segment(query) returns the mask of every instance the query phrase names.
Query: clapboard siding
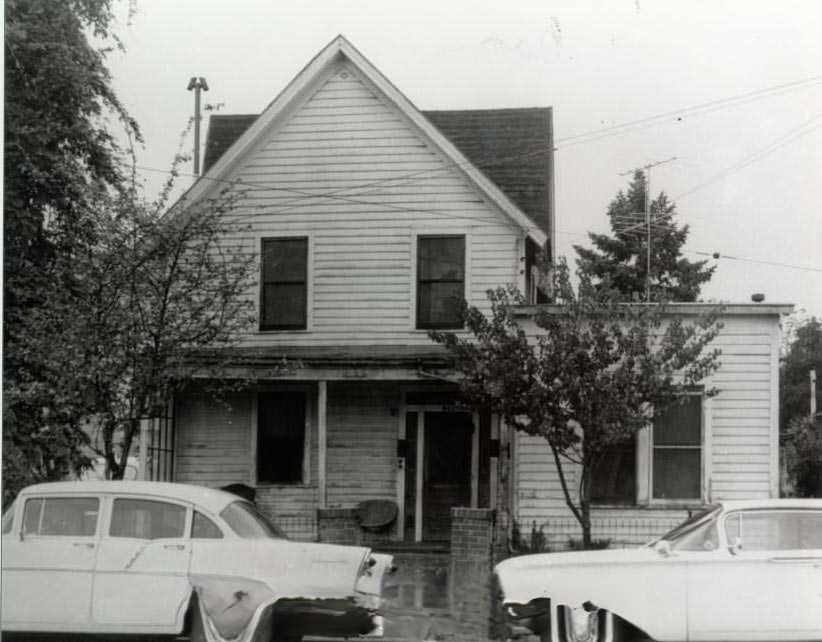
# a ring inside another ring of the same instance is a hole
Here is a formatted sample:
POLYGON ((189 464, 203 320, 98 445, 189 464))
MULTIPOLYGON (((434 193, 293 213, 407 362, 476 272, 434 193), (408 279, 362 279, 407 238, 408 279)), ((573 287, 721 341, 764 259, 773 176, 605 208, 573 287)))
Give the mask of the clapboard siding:
POLYGON ((182 483, 189 483, 215 487, 237 482, 249 483, 251 396, 247 395, 233 395, 227 405, 212 400, 205 394, 191 393, 178 398, 176 406, 176 425, 175 480, 182 483))
POLYGON ((327 494, 328 506, 350 506, 366 499, 385 499, 396 500, 396 446, 398 418, 391 415, 390 409, 400 407, 400 391, 396 384, 360 384, 331 382, 328 389, 327 494))
MULTIPOLYGON (((717 387, 719 395, 709 400, 709 425, 704 428, 710 442, 705 445, 710 455, 707 484, 712 500, 769 497, 774 487, 773 449, 778 413, 775 392, 779 381, 775 378, 778 340, 777 322, 775 318, 731 316, 724 319, 724 328, 713 344, 722 350, 720 369, 706 383, 706 387, 717 387)), ((572 515, 566 506, 550 450, 541 438, 516 435, 515 508, 517 519, 524 524, 545 524, 547 534, 554 523, 554 537, 565 536, 572 515)), ((619 531, 614 521, 674 520, 685 515, 683 510, 653 506, 637 508, 595 508, 592 517, 600 523, 598 537, 619 536, 618 532, 607 534, 606 522, 619 531)), ((576 469, 566 464, 569 484, 572 494, 576 492, 576 469)))
MULTIPOLYGON (((175 481, 213 487, 236 483, 251 484, 253 460, 251 447, 254 392, 225 395, 225 400, 215 401, 208 393, 188 392, 179 396, 176 403, 175 481)), ((258 485, 256 503, 290 535, 298 539, 313 539, 316 530, 315 513, 317 505, 317 444, 315 412, 313 404, 309 402, 310 474, 306 484, 258 485)))
MULTIPOLYGON (((243 196, 225 220, 250 226, 223 239, 223 247, 239 249, 259 259, 260 238, 299 234, 310 235, 310 326, 307 332, 259 332, 253 327, 241 338, 244 345, 431 344, 427 334, 414 329, 414 308, 416 235, 437 233, 466 234, 468 301, 487 310, 486 290, 518 280, 517 241, 523 234, 496 206, 492 206, 449 158, 440 153, 413 123, 350 65, 341 64, 298 104, 263 133, 250 151, 233 166, 232 177, 241 179, 243 196)), ((260 296, 256 288, 246 294, 256 304, 260 296)))

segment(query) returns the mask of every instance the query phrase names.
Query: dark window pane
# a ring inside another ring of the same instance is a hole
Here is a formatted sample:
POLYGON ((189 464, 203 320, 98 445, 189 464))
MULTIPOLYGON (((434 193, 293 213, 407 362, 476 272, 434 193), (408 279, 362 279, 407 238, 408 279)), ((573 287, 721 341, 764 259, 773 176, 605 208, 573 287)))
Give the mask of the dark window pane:
POLYGON ((701 495, 700 483, 701 475, 701 449, 675 449, 655 448, 653 458, 653 497, 657 499, 699 499, 701 495))
POLYGON ((145 539, 174 538, 179 538, 184 536, 186 509, 180 505, 150 500, 124 499, 115 499, 109 532, 111 537, 125 537, 145 539))
POLYGON ((96 527, 99 510, 99 500, 95 498, 46 498, 27 501, 24 518, 24 533, 32 535, 55 536, 93 536, 96 531, 96 527))
POLYGON ((456 283, 443 282, 441 283, 420 283, 418 287, 418 326, 423 328, 428 327, 462 327, 462 304, 464 293, 464 286, 462 282, 456 283))
POLYGON ((263 241, 263 278, 265 282, 284 282, 292 281, 304 282, 306 275, 307 239, 302 238, 294 239, 268 239, 263 241))
POLYGON ((210 519, 198 511, 194 511, 191 537, 198 539, 222 539, 223 535, 219 527, 210 519))
POLYGON ((701 396, 689 395, 683 401, 675 403, 654 416, 654 446, 661 446, 666 445, 673 446, 699 446, 701 442, 701 396))
POLYGON ((306 327, 307 307, 307 260, 308 240, 304 238, 292 238, 288 239, 263 239, 262 263, 261 316, 260 324, 262 329, 302 329, 306 327))
POLYGON ((596 503, 621 504, 634 504, 636 500, 636 452, 635 439, 632 438, 624 444, 614 446, 609 449, 592 475, 591 492, 591 500, 596 503))
POLYGON ((264 295, 263 328, 291 328, 300 329, 306 327, 306 289, 304 284, 265 284, 264 289, 264 295))
POLYGON ((298 391, 260 393, 258 397, 257 480, 262 483, 302 483, 304 453, 306 396, 304 392, 298 391))
POLYGON ((462 281, 464 277, 464 260, 465 242, 464 237, 420 237, 418 259, 420 280, 457 280, 462 281))

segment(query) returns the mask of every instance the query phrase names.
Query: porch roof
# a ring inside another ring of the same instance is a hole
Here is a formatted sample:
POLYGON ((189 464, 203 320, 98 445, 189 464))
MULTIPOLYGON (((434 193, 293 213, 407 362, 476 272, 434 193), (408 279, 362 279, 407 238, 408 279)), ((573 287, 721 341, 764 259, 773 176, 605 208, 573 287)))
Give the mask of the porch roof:
POLYGON ((199 363, 206 364, 224 363, 229 366, 270 368, 281 365, 285 362, 298 362, 307 367, 354 367, 358 366, 381 367, 445 367, 451 363, 451 359, 445 349, 439 344, 417 346, 407 345, 315 346, 292 346, 238 347, 221 350, 201 350, 191 354, 192 365, 199 363))

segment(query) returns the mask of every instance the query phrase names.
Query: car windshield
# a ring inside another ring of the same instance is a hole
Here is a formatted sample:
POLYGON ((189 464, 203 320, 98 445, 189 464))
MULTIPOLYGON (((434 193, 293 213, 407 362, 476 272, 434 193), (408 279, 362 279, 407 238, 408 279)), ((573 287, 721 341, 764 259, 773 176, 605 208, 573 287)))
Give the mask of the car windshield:
POLYGON ((13 501, 7 508, 2 517, 2 534, 6 534, 11 532, 14 514, 15 502, 13 501))
POLYGON ((260 512, 254 504, 246 501, 235 501, 224 508, 220 515, 235 533, 242 538, 253 539, 268 538, 287 539, 286 535, 260 512))
POLYGON ((673 546, 681 540, 688 538, 693 532, 698 530, 715 519, 719 512, 721 507, 717 505, 712 505, 703 510, 696 513, 679 525, 659 538, 651 542, 651 546, 659 541, 664 540, 670 542, 673 546))

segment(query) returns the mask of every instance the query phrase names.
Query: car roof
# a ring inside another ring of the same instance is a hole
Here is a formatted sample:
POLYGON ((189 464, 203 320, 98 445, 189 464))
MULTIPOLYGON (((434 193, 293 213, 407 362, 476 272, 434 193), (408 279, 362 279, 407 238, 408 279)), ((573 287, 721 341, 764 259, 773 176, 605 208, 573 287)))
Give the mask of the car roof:
POLYGON ((218 513, 230 503, 237 501, 247 501, 236 495, 220 490, 199 486, 166 482, 146 481, 91 480, 93 481, 71 481, 42 483, 27 487, 19 495, 75 493, 114 494, 132 494, 171 499, 197 504, 214 513, 218 513))
POLYGON ((737 500, 720 501, 719 503, 725 511, 759 509, 790 509, 794 508, 805 509, 822 509, 822 499, 806 498, 776 498, 774 499, 759 499, 737 500))

